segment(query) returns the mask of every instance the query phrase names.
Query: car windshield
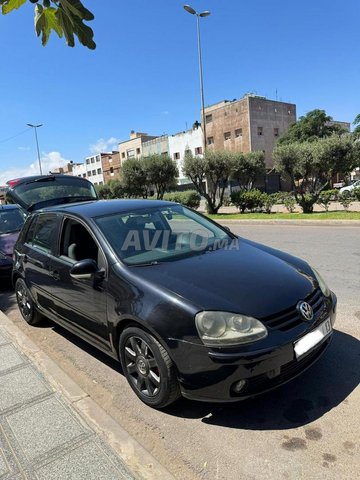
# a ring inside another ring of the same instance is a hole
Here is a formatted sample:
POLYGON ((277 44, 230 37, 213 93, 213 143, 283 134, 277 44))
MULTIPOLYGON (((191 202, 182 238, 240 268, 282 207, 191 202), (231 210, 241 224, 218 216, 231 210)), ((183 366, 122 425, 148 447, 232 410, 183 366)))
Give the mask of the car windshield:
POLYGON ((54 176, 34 181, 31 181, 17 185, 14 190, 15 196, 15 200, 18 199, 28 210, 33 206, 52 205, 87 200, 97 200, 97 195, 94 187, 90 182, 84 181, 80 179, 76 180, 73 178, 68 179, 65 176, 59 177, 54 176))
POLYGON ((234 238, 223 230, 203 217, 179 205, 170 205, 172 206, 150 208, 97 217, 95 221, 121 260, 128 265, 148 265, 177 260, 184 257, 196 255, 221 248, 225 248, 233 242, 234 238))
POLYGON ((24 218, 19 209, 15 208, 0 210, 0 234, 10 233, 15 232, 21 230, 24 222, 24 218))

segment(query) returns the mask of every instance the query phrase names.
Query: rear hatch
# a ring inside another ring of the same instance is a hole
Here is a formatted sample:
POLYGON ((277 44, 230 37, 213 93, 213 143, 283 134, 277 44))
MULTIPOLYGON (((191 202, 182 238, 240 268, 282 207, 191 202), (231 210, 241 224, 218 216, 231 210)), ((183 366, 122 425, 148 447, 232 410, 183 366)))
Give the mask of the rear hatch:
POLYGON ((13 203, 17 204, 27 212, 31 212, 43 208, 51 206, 79 202, 92 201, 98 199, 94 185, 89 181, 84 178, 61 175, 48 175, 27 177, 11 180, 7 182, 8 188, 6 195, 7 200, 13 203))

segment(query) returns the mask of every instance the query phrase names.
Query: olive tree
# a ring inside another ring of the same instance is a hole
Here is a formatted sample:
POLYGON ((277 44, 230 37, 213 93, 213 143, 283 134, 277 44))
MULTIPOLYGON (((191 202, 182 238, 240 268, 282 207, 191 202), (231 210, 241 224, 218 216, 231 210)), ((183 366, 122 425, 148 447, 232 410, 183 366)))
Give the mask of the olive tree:
POLYGON ((121 169, 121 179, 122 185, 128 197, 140 197, 147 198, 148 194, 148 186, 147 175, 145 171, 144 164, 142 158, 130 158, 123 162, 121 169))
POLYGON ((347 174, 352 170, 358 161, 358 152, 351 135, 337 135, 335 134, 330 137, 315 140, 311 142, 296 142, 288 144, 278 145, 274 150, 273 154, 275 161, 275 169, 281 174, 285 174, 289 176, 296 200, 301 207, 304 213, 311 213, 320 193, 330 182, 333 176, 339 173, 347 174))
POLYGON ((190 151, 185 153, 183 169, 185 175, 190 178, 196 189, 206 200, 208 213, 216 214, 223 203, 225 190, 234 166, 234 157, 232 153, 224 151, 218 151, 208 150, 203 157, 194 157, 190 151))
POLYGON ((266 174, 265 155, 262 151, 254 151, 256 152, 240 153, 235 153, 233 156, 233 169, 231 174, 231 178, 237 181, 241 187, 247 190, 252 190, 255 180, 260 176, 266 174))
POLYGON ((175 187, 176 185, 176 179, 178 175, 178 170, 174 161, 167 155, 155 154, 141 159, 146 177, 146 181, 149 188, 155 187, 157 199, 162 199, 166 191, 175 187))

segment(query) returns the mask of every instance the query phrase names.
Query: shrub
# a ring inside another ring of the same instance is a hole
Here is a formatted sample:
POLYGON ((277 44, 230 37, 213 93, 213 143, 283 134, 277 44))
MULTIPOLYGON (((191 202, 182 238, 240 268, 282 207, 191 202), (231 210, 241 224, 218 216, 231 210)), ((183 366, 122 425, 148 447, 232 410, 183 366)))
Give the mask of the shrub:
POLYGON ((273 206, 277 203, 278 199, 278 195, 277 193, 271 194, 264 193, 262 194, 263 202, 263 206, 266 213, 270 214, 273 206))
POLYGON ((282 192, 281 195, 282 202, 287 210, 289 211, 287 212, 293 213, 295 209, 296 205, 296 201, 292 193, 288 192, 282 192))
POLYGON ((188 190, 181 192, 172 192, 164 194, 163 199, 169 201, 180 203, 190 208, 196 209, 200 206, 200 202, 201 198, 200 194, 194 190, 188 190))
POLYGON ((339 193, 338 190, 333 189, 335 190, 324 190, 320 193, 318 198, 317 203, 318 204, 324 207, 326 211, 328 211, 331 201, 333 201, 337 199, 339 193))
POLYGON ((231 198, 232 202, 235 206, 239 208, 240 212, 243 213, 247 210, 253 211, 262 208, 264 204, 264 200, 263 193, 260 191, 255 189, 249 191, 242 189, 231 194, 231 198))
POLYGON ((355 188, 352 192, 352 195, 355 200, 360 201, 360 187, 357 187, 359 188, 355 188))
POLYGON ((339 202, 343 207, 345 211, 348 211, 348 209, 351 203, 352 203, 352 199, 351 195, 349 195, 339 194, 338 199, 339 202))

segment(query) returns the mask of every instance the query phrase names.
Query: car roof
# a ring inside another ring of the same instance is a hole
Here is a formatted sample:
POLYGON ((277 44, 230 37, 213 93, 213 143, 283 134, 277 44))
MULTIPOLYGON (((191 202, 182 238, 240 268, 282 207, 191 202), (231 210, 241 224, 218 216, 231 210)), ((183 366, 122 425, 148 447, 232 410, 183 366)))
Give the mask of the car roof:
POLYGON ((113 200, 99 200, 55 206, 42 209, 38 211, 45 212, 53 212, 72 213, 81 216, 91 218, 105 215, 109 215, 119 213, 125 213, 131 211, 149 208, 164 207, 174 205, 177 203, 159 200, 135 199, 115 199, 113 200))

